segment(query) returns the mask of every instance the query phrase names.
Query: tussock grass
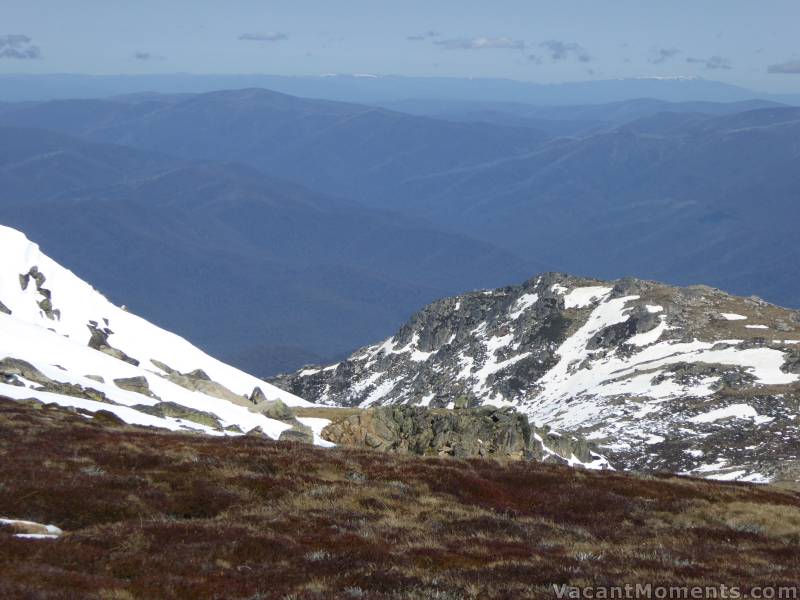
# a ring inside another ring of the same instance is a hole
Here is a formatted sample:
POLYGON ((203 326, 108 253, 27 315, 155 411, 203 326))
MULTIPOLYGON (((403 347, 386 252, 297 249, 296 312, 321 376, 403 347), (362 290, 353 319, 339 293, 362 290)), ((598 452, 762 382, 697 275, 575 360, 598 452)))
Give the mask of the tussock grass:
POLYGON ((0 399, 0 516, 57 524, 68 533, 56 541, 19 540, 0 530, 0 598, 94 598, 114 600, 206 598, 244 599, 269 598, 552 598, 552 584, 643 582, 694 585, 793 585, 800 576, 800 494, 791 490, 663 476, 638 477, 617 473, 582 472, 555 465, 412 457, 349 449, 328 450, 248 436, 222 439, 104 424, 51 407, 38 410, 0 399))

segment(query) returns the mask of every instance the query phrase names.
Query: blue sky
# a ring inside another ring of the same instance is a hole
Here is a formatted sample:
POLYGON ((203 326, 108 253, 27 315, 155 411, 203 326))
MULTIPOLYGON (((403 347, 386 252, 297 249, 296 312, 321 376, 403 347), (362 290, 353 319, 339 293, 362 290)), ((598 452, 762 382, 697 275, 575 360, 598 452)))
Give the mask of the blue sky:
POLYGON ((800 2, 796 0, 561 0, 536 1, 434 0, 373 1, 359 0, 138 0, 3 0, 0 4, 0 73, 55 73, 122 74, 145 73, 257 73, 284 74, 365 73, 431 76, 499 77, 548 83, 553 82, 652 75, 695 75, 771 92, 800 92, 800 2))

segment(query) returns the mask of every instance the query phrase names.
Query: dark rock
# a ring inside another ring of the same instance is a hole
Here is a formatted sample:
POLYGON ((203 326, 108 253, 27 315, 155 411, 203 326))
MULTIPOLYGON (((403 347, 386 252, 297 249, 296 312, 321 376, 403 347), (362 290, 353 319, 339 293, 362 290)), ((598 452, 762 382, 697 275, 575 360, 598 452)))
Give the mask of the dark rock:
POLYGON ((126 426, 126 423, 119 417, 111 411, 103 410, 99 410, 93 413, 92 418, 93 421, 98 424, 107 427, 115 427, 126 426))
POLYGON ((0 360, 0 374, 11 376, 20 376, 31 381, 39 384, 52 381, 48 378, 32 365, 25 361, 9 357, 0 360))
POLYGON ((187 373, 183 374, 172 368, 160 361, 151 359, 151 362, 158 368, 162 370, 166 373, 165 378, 171 382, 184 388, 192 391, 196 391, 215 398, 229 401, 239 405, 246 405, 246 398, 235 393, 226 387, 214 381, 201 369, 197 369, 187 373))
POLYGON ((248 399, 251 403, 255 405, 260 404, 267 401, 267 399, 260 387, 255 387, 248 399))
POLYGON ((800 348, 794 348, 787 353, 786 358, 781 370, 788 373, 800 374, 800 348))
POLYGON ((164 363, 158 360, 150 358, 150 362, 159 369, 169 374, 181 374, 177 370, 173 369, 164 363))
POLYGON ((254 410, 262 414, 268 418, 286 422, 295 420, 295 416, 290 407, 289 407, 280 399, 274 400, 267 400, 256 405, 254 410))
POLYGON ((23 291, 26 290, 31 280, 35 281, 37 293, 43 297, 36 303, 50 320, 55 320, 60 319, 60 311, 54 308, 51 299, 52 295, 50 290, 43 287, 46 280, 44 274, 39 271, 38 267, 33 266, 27 274, 19 274, 20 285, 23 291))
POLYGON ((130 357, 122 351, 111 346, 108 342, 108 338, 113 333, 109 328, 99 329, 96 322, 92 321, 86 324, 90 331, 91 335, 88 345, 91 348, 97 350, 115 358, 136 366, 140 364, 138 360, 130 357))
POLYGON ((185 376, 196 381, 205 381, 209 382, 212 381, 206 372, 201 369, 196 369, 192 371, 185 374, 185 376))
POLYGON ((298 442, 312 444, 314 441, 313 432, 310 427, 298 423, 290 429, 282 431, 279 437, 279 441, 285 441, 298 442))
POLYGON ((216 429, 222 429, 222 425, 217 417, 210 413, 193 409, 188 407, 170 402, 160 402, 155 405, 136 405, 131 408, 143 413, 164 418, 169 417, 183 419, 207 426, 216 429))
POLYGON ((122 389, 147 396, 152 398, 159 399, 150 389, 147 379, 143 376, 137 376, 135 377, 114 379, 114 384, 118 387, 122 389))

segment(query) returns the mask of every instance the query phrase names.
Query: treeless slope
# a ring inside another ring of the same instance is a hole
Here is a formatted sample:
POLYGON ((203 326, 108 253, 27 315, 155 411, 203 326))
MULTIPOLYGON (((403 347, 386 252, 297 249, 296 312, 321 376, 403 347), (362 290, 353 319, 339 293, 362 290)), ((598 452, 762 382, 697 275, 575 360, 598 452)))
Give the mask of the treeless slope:
POLYGON ((222 439, 133 428, 99 412, 91 419, 52 407, 33 407, 0 399, 0 517, 51 523, 67 532, 57 540, 18 539, 0 528, 0 598, 506 598, 553 597, 553 584, 613 584, 636 583, 703 585, 794 585, 800 573, 800 495, 774 488, 667 477, 645 478, 610 472, 589 472, 536 463, 423 459, 348 449, 327 450, 247 436, 222 439))

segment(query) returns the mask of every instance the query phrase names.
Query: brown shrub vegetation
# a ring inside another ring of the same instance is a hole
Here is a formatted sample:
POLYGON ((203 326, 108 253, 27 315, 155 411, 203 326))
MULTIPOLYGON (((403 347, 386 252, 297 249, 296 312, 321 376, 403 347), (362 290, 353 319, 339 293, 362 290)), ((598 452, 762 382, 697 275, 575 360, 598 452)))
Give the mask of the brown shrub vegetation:
POLYGON ((0 528, 0 598, 194 599, 337 598, 553 598, 552 584, 647 582, 692 585, 795 585, 800 575, 800 494, 790 490, 671 477, 639 477, 617 473, 586 472, 537 463, 421 458, 349 449, 328 450, 253 437, 215 438, 114 425, 49 407, 39 410, 0 399, 0 516, 55 524, 67 532, 55 541, 17 539, 0 528))

